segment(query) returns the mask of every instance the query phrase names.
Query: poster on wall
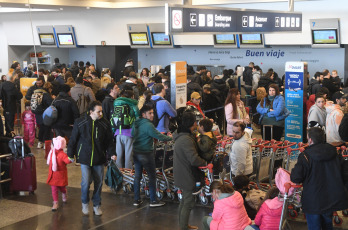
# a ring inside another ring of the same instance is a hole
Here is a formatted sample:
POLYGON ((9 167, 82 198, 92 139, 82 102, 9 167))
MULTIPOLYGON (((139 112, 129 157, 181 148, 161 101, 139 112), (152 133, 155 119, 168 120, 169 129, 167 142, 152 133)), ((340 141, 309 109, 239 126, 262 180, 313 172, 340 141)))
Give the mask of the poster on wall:
POLYGON ((20 78, 20 90, 23 95, 23 98, 21 100, 21 111, 23 111, 25 110, 25 106, 24 106, 26 101, 25 96, 29 88, 35 84, 36 78, 20 78))
POLYGON ((285 140, 292 142, 303 142, 303 106, 304 82, 304 69, 305 67, 303 62, 286 62, 285 69, 285 102, 286 108, 290 111, 290 115, 286 118, 285 123, 285 140))
POLYGON ((172 62, 171 65, 171 85, 172 83, 171 92, 171 103, 173 106, 174 104, 176 109, 187 106, 186 105, 187 99, 187 63, 184 61, 179 61, 175 62, 172 62))

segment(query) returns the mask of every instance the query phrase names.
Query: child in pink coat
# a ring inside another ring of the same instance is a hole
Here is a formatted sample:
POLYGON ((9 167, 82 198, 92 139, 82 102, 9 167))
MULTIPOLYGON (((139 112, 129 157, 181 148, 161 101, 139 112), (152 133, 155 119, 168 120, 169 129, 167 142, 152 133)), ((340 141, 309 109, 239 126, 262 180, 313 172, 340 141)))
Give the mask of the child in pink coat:
POLYGON ((211 185, 211 190, 214 201, 214 209, 211 217, 203 217, 203 229, 208 230, 242 230, 246 227, 251 224, 251 220, 248 216, 244 206, 244 201, 240 193, 234 190, 231 185, 221 183, 220 181, 214 181, 211 185))
POLYGON ((35 139, 35 135, 36 121, 35 114, 31 112, 30 102, 26 102, 25 105, 25 110, 22 114, 22 118, 21 120, 24 127, 24 141, 28 143, 30 147, 33 147, 35 139))
POLYGON ((57 138, 53 138, 51 150, 49 153, 47 160, 47 164, 49 165, 49 172, 47 180, 47 184, 51 185, 53 201, 52 211, 56 211, 59 207, 58 202, 58 191, 61 191, 62 195, 62 199, 64 203, 67 202, 67 193, 66 186, 68 185, 67 164, 71 163, 67 155, 63 150, 66 146, 66 141, 64 137, 58 136, 57 138))

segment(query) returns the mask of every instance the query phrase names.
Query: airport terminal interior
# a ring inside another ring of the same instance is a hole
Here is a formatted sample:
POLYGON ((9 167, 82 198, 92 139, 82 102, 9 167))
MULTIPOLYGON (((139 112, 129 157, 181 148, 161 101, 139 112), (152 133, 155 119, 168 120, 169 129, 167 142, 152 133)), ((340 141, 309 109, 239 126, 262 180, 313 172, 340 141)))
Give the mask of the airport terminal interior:
POLYGON ((183 229, 238 229, 253 230, 294 229, 348 229, 348 167, 346 163, 348 158, 348 4, 345 0, 85 0, 0 0, 0 229, 183 229), (102 178, 102 185, 95 197, 102 196, 99 205, 84 206, 82 200, 94 194, 96 181, 102 178), (140 175, 140 200, 134 192, 136 175, 140 175), (241 206, 229 208, 232 198, 242 200, 241 206), (155 200, 150 202, 151 186, 155 186, 155 200), (91 181, 90 191, 85 193, 80 189, 91 181), (46 180, 53 175, 57 178, 54 185, 46 180), (205 150, 211 154, 208 161, 202 154, 205 150), (153 174, 140 167, 145 164, 153 174), (117 184, 116 190, 109 187, 110 183, 117 184), (238 188, 238 182, 247 184, 238 188), (82 91, 74 94, 79 86, 82 91), (118 157, 113 163, 113 154, 118 157), (188 133, 187 138, 179 138, 188 133))

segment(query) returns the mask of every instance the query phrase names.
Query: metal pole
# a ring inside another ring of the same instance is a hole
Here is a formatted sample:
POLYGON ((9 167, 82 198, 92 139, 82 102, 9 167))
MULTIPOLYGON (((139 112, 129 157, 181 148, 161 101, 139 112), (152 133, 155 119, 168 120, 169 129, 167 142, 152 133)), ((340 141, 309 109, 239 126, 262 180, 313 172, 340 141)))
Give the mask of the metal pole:
POLYGON ((30 1, 28 0, 28 6, 30 18, 31 25, 32 35, 34 50, 35 55, 36 69, 37 75, 38 73, 38 60, 36 48, 34 37, 34 32, 33 28, 32 17, 31 10, 30 1))
POLYGON ((294 12, 294 0, 288 0, 289 6, 289 12, 294 12))

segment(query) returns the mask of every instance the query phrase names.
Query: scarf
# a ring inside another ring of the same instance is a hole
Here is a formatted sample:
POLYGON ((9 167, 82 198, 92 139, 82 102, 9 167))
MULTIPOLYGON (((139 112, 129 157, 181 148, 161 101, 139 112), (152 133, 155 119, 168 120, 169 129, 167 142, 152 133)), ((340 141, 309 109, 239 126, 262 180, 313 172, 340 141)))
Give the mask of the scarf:
POLYGON ((66 147, 66 142, 65 138, 59 136, 55 138, 54 137, 51 145, 51 149, 50 151, 47 160, 47 164, 49 165, 51 161, 52 163, 52 170, 53 172, 57 171, 57 165, 56 150, 58 150, 62 149, 66 147))

